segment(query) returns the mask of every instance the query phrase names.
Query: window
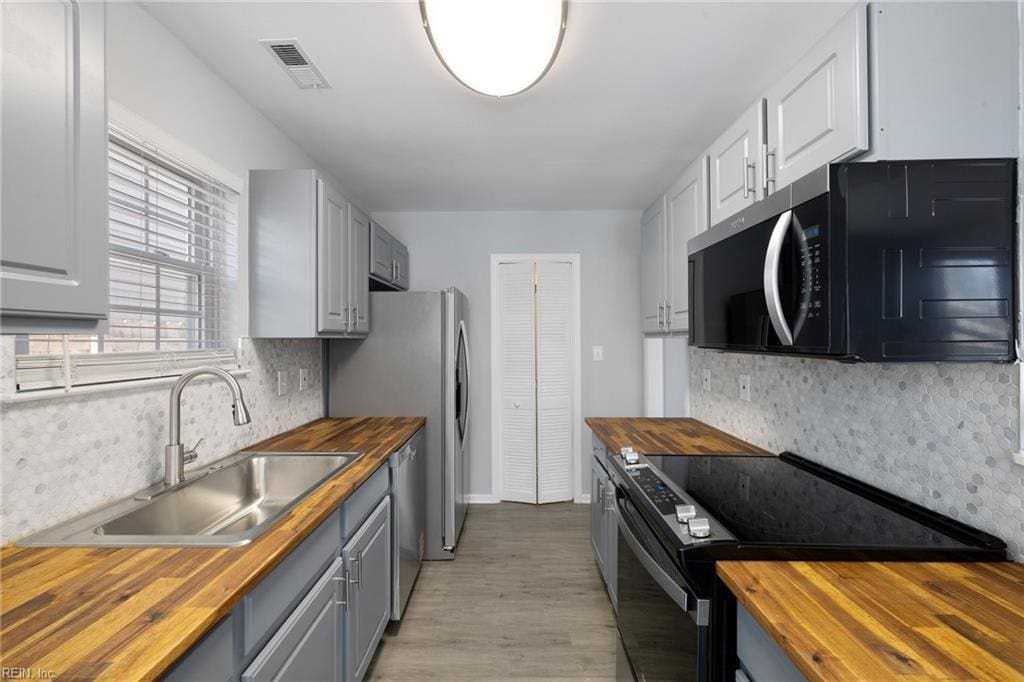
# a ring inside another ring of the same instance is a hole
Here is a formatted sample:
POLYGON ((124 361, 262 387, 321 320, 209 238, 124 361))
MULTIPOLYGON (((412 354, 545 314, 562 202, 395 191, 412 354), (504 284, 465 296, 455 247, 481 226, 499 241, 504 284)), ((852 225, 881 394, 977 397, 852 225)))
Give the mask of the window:
POLYGON ((18 390, 28 390, 175 375, 198 365, 237 367, 235 312, 238 192, 121 129, 111 129, 108 152, 110 313, 108 333, 97 336, 25 335, 16 338, 18 390))

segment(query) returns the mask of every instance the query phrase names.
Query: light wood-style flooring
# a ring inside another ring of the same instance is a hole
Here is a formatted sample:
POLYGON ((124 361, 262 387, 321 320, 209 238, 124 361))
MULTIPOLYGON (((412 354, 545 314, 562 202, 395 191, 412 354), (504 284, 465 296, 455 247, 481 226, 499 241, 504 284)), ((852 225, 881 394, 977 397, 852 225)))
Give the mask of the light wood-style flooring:
POLYGON ((568 679, 615 680, 616 635, 613 610, 594 561, 590 542, 588 505, 565 503, 539 506, 503 503, 495 505, 475 505, 470 508, 455 561, 425 562, 401 624, 391 624, 366 677, 372 680, 545 680, 568 679))

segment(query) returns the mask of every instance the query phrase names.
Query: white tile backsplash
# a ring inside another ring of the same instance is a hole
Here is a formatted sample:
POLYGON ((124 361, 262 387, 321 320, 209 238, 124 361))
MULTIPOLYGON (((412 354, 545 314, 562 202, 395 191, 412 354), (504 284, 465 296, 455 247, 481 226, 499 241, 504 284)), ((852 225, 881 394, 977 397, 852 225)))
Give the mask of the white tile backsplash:
MULTIPOLYGON (((5 403, 0 411, 0 449, 2 453, 2 503, 0 507, 0 545, 147 487, 163 478, 163 448, 167 439, 169 386, 151 386, 17 403, 5 403)), ((196 379, 182 394, 182 439, 189 447, 202 437, 197 467, 265 438, 322 416, 321 345, 317 340, 244 340, 241 346, 242 367, 252 371, 239 379, 253 422, 237 428, 232 421, 229 389, 218 380, 196 379), (284 396, 277 396, 277 371, 288 371, 290 389, 284 396), (299 368, 309 369, 309 388, 297 391, 299 368)), ((12 371, 9 354, 5 354, 4 373, 12 371)))
POLYGON ((691 348, 689 379, 692 416, 777 453, 786 449, 998 536, 1007 542, 1013 559, 1024 562, 1024 468, 1010 461, 1017 444, 1018 376, 1015 366, 991 364, 844 364, 832 361, 726 353, 691 348), (739 395, 739 375, 750 375, 751 401, 742 401, 739 395), (701 376, 705 370, 712 372, 712 392, 701 391, 701 376))

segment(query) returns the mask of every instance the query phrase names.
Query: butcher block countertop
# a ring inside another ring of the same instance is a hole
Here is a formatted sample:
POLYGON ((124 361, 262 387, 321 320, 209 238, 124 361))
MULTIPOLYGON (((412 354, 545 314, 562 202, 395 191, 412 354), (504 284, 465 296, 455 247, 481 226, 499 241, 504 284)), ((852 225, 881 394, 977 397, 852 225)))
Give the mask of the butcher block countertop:
POLYGON ((427 421, 423 418, 344 418, 316 420, 246 449, 269 451, 363 451, 363 456, 292 509, 268 531, 247 545, 229 548, 27 548, 7 546, 0 549, 0 659, 3 668, 29 668, 51 672, 60 679, 150 680, 164 673, 300 543, 427 421))
POLYGON ((922 679, 957 680, 1024 680, 1024 564, 1002 563, 756 562, 719 562, 717 573, 750 613, 808 679, 824 681, 922 679))
POLYGON ((585 421, 594 433, 608 448, 617 453, 624 447, 630 446, 641 455, 745 455, 764 456, 773 454, 693 418, 614 418, 588 417, 585 421))

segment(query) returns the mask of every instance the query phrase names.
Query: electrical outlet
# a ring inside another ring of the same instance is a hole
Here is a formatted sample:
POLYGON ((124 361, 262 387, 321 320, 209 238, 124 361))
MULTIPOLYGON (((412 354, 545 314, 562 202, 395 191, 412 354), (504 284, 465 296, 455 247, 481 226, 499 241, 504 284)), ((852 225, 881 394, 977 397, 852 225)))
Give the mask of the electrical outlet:
POLYGON ((593 346, 592 351, 593 361, 603 361, 604 354, 603 351, 603 346, 593 346))
POLYGON ((742 373, 739 377, 739 392, 741 400, 749 402, 751 398, 750 376, 742 373))
POLYGON ((711 392, 711 369, 704 369, 702 373, 702 390, 705 392, 711 392))
POLYGON ((286 370, 279 370, 277 373, 277 395, 282 396, 288 392, 288 378, 286 370))
POLYGON ((309 382, 308 369, 300 368, 298 372, 298 388, 299 392, 307 390, 309 386, 309 382))

